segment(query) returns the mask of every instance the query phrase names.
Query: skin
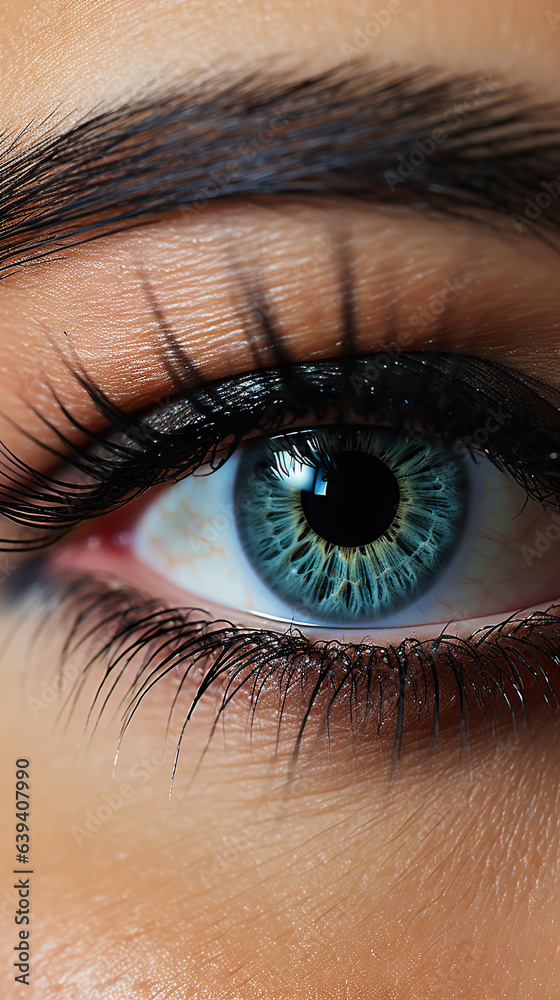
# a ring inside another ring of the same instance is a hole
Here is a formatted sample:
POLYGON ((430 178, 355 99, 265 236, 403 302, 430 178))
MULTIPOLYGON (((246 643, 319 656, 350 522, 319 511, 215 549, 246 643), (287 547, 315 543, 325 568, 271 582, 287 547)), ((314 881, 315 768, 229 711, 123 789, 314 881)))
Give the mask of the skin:
MULTIPOLYGON (((434 997, 551 1000, 560 994, 559 920, 558 717, 536 700, 530 729, 474 724, 468 749, 450 723, 431 757, 426 757, 426 733, 411 734, 395 772, 387 743, 353 730, 343 712, 334 719, 329 739, 313 728, 293 781, 286 780, 299 706, 291 702, 277 748, 276 702, 265 698, 249 743, 247 700, 231 708, 197 771, 217 703, 210 700, 190 726, 168 816, 168 793, 180 710, 163 741, 175 680, 152 692, 128 732, 113 776, 119 721, 116 702, 93 736, 83 737, 88 691, 84 692, 66 731, 58 719, 65 699, 52 686, 64 622, 55 616, 40 645, 28 655, 29 628, 19 628, 3 654, 0 717, 0 850, 6 895, 0 903, 2 995, 12 1000, 25 990, 13 982, 14 926, 10 873, 14 864, 14 760, 24 754, 32 763, 32 985, 26 992, 37 1000, 203 1000, 254 1000, 261 997, 291 1000, 429 1000, 434 997)), ((349 247, 355 269, 358 347, 371 352, 389 344, 387 314, 398 316, 397 329, 411 331, 411 317, 458 275, 464 284, 453 305, 453 319, 427 333, 414 329, 407 349, 456 349, 504 360, 558 387, 558 256, 530 239, 487 234, 469 224, 429 222, 398 211, 354 211, 341 202, 329 207, 261 201, 208 209, 188 225, 178 212, 157 225, 103 238, 11 276, 0 285, 0 395, 3 411, 30 433, 45 432, 28 403, 59 422, 46 379, 80 419, 95 424, 97 416, 62 362, 60 351, 80 357, 105 391, 128 408, 143 407, 171 389, 157 350, 159 332, 146 293, 146 278, 187 350, 208 378, 251 367, 242 281, 257 268, 294 359, 338 354, 337 252, 349 247)), ((12 3, 0 10, 0 123, 13 130, 55 112, 55 127, 62 128, 93 110, 190 72, 257 66, 276 59, 309 72, 335 65, 371 12, 363 4, 322 0, 215 4, 170 2, 12 3)), ((541 99, 557 98, 560 25, 553 31, 544 1, 457 4, 420 0, 404 8, 362 53, 366 60, 502 74, 510 81, 528 81, 541 99)), ((45 466, 45 454, 7 423, 1 439, 25 460, 45 466)), ((7 607, 3 616, 7 634, 15 616, 7 607)))

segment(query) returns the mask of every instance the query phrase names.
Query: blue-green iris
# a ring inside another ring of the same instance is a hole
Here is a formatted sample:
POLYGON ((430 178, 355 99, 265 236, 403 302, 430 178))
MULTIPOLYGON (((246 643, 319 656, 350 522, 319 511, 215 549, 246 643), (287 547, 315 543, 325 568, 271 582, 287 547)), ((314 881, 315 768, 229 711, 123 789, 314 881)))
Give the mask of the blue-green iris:
POLYGON ((350 427, 296 433, 263 441, 245 448, 238 467, 235 486, 238 534, 245 552, 256 573, 275 594, 309 620, 352 624, 384 618, 420 596, 433 583, 453 555, 465 526, 468 484, 463 463, 439 440, 382 428, 350 427))

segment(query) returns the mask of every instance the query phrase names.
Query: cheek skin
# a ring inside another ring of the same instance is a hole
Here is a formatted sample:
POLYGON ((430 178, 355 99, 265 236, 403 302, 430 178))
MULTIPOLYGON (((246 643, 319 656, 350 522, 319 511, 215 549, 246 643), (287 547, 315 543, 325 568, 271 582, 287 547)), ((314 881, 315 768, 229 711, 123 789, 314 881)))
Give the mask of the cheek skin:
MULTIPOLYGON (((166 810, 175 742, 163 740, 170 695, 159 692, 145 702, 125 738, 114 779, 111 775, 120 713, 112 711, 92 738, 83 738, 83 705, 64 736, 58 718, 63 699, 52 694, 53 671, 30 671, 24 685, 17 671, 25 656, 25 644, 14 643, 3 664, 4 702, 2 797, 12 802, 12 761, 23 753, 32 760, 32 849, 34 870, 33 923, 37 996, 42 1000, 58 997, 57 982, 70 981, 80 997, 121 996, 116 985, 124 975, 129 996, 186 1000, 198 996, 258 998, 264 994, 293 1000, 341 996, 348 981, 353 998, 430 998, 437 982, 460 997, 512 995, 529 968, 536 984, 546 981, 548 992, 537 990, 527 996, 554 998, 560 982, 548 964, 557 939, 560 896, 554 860, 560 847, 557 814, 558 725, 545 713, 517 738, 474 737, 468 754, 447 743, 431 758, 411 755, 391 776, 374 749, 352 753, 340 728, 332 732, 332 762, 317 745, 306 751, 292 783, 286 784, 287 746, 274 753, 276 726, 271 719, 256 720, 251 749, 243 715, 228 717, 224 738, 220 726, 197 774, 193 772, 207 739, 209 718, 203 712, 186 737, 169 815, 166 810), (518 913, 524 913, 523 934, 519 934, 518 913)), ((5 870, 12 868, 12 817, 6 808, 0 837, 5 870)), ((3 967, 9 967, 11 935, 2 934, 3 967)), ((11 930, 10 904, 5 899, 7 914, 4 928, 11 930)))

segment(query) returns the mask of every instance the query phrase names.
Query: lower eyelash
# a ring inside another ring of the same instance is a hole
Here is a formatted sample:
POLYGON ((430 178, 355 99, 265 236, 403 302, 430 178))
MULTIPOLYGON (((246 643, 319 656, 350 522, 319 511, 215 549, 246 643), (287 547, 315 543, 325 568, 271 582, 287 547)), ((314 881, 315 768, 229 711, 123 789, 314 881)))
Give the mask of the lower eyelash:
POLYGON ((201 609, 169 608, 107 576, 83 577, 65 573, 41 582, 38 590, 39 618, 33 641, 37 642, 57 612, 70 622, 60 652, 59 673, 80 653, 83 660, 66 705, 70 713, 74 712, 84 687, 92 678, 94 694, 84 725, 94 729, 108 706, 118 700, 123 707, 119 744, 149 692, 171 675, 176 685, 169 713, 169 725, 176 713, 180 695, 188 688, 189 707, 182 721, 173 770, 175 775, 184 733, 198 707, 209 694, 219 696, 210 738, 228 706, 243 696, 252 724, 259 705, 271 694, 276 701, 277 744, 285 727, 293 732, 290 772, 294 771, 304 736, 311 730, 328 741, 335 722, 391 747, 393 762, 399 758, 404 737, 424 734, 429 750, 433 749, 442 724, 459 723, 462 738, 467 740, 475 713, 495 728, 503 707, 516 727, 519 714, 528 723, 528 710, 536 695, 549 706, 559 707, 555 690, 560 660, 560 618, 552 607, 520 619, 519 614, 478 631, 465 640, 443 633, 431 640, 405 639, 397 647, 310 640, 293 628, 283 633, 243 627, 224 621, 212 621, 201 609))

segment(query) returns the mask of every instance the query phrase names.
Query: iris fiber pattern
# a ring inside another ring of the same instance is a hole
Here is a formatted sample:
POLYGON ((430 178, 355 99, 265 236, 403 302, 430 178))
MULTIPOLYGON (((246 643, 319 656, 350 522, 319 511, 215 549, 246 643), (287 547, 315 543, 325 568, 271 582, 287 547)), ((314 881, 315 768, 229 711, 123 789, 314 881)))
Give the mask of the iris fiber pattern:
POLYGON ((300 614, 319 622, 351 625, 386 617, 420 596, 434 582, 452 558, 465 528, 468 500, 468 479, 463 461, 456 457, 449 446, 435 438, 378 427, 349 426, 288 434, 260 441, 246 448, 240 460, 235 483, 236 527, 247 558, 262 581, 300 614), (360 544, 339 544, 340 538, 360 538, 360 544))

